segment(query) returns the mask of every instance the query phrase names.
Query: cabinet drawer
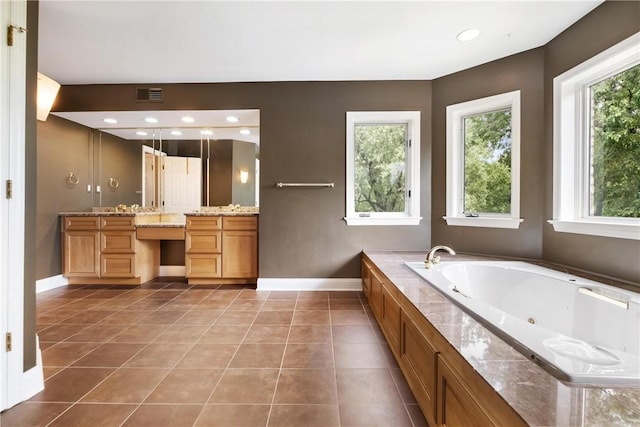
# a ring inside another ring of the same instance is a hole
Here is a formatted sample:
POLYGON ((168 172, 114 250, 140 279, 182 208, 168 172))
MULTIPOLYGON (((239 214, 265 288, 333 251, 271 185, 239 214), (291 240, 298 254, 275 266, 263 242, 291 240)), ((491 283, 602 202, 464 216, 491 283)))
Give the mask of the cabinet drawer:
POLYGON ((185 257, 186 271, 186 278, 218 278, 222 277, 221 273, 222 267, 221 269, 222 262, 220 254, 190 254, 185 257))
POLYGON ((99 221, 100 217, 91 216, 64 216, 63 219, 63 230, 98 230, 100 222, 99 221))
POLYGON ((257 216, 231 216, 229 217, 223 217, 223 228, 225 231, 230 230, 257 230, 257 216))
POLYGON ((218 216, 186 216, 186 230, 222 230, 222 218, 218 216))
POLYGON ((129 217, 117 216, 100 216, 100 222, 101 230, 135 230, 135 217, 131 216, 129 217))
POLYGON ((102 231, 101 234, 100 245, 101 253, 135 253, 136 243, 136 235, 134 231, 102 231))
POLYGON ((136 259, 135 254, 103 254, 101 257, 101 277, 106 278, 110 277, 127 278, 132 278, 137 276, 136 271, 136 259))
POLYGON ((221 231, 189 231, 186 233, 185 244, 185 249, 187 253, 220 253, 222 248, 221 239, 221 231))

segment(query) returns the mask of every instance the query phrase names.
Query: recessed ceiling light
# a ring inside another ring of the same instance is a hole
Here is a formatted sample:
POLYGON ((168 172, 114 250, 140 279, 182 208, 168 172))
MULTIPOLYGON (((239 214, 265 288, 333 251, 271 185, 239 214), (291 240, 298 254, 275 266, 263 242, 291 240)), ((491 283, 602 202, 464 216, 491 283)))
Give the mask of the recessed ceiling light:
POLYGON ((204 135, 209 136, 213 135, 213 132, 210 130, 201 130, 201 135, 204 135))
POLYGON ((251 132, 250 130, 245 128, 240 130, 240 134, 244 135, 248 135, 252 133, 251 132))
POLYGON ((136 135, 141 136, 147 136, 148 134, 147 132, 143 131, 138 131, 137 130, 136 135))
POLYGON ((171 135, 178 136, 182 135, 182 132, 178 130, 172 130, 171 133, 171 135))
POLYGON ((146 117, 144 120, 145 122, 150 123, 157 123, 158 121, 159 120, 153 117, 146 117))
POLYGON ((235 116, 228 116, 227 118, 226 116, 226 121, 232 123, 236 123, 240 120, 235 116))
POLYGON ((192 123, 196 120, 192 117, 188 116, 185 116, 181 118, 182 122, 187 123, 192 123))
POLYGON ((116 124, 117 122, 117 120, 113 118, 107 118, 103 119, 103 122, 110 124, 116 124))
POLYGON ((457 40, 463 42, 474 40, 476 38, 480 35, 480 31, 477 29, 468 29, 461 32, 457 35, 457 40))

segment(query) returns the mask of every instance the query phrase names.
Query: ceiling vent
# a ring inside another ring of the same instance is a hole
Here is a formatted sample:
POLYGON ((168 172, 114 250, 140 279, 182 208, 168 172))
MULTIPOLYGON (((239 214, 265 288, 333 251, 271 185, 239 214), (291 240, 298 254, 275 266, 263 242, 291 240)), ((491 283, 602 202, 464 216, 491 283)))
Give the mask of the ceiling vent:
POLYGON ((162 88, 136 88, 136 102, 164 102, 164 93, 162 88))

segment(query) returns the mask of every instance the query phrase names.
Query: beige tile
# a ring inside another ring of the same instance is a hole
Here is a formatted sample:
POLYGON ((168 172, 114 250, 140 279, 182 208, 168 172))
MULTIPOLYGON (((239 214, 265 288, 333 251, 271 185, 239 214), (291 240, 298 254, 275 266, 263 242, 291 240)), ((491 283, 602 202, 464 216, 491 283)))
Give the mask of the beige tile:
MULTIPOLYGON (((333 339, 333 343, 379 343, 381 338, 373 329, 371 325, 365 324, 360 325, 332 325, 333 339)), ((383 342, 384 338, 382 338, 383 342)))
POLYGON ((210 398, 209 403, 271 404, 278 377, 279 369, 228 369, 223 376, 210 398))
POLYGON ((388 366, 386 357, 384 353, 381 349, 379 343, 362 343, 358 344, 334 343, 335 361, 336 368, 385 368, 388 366))

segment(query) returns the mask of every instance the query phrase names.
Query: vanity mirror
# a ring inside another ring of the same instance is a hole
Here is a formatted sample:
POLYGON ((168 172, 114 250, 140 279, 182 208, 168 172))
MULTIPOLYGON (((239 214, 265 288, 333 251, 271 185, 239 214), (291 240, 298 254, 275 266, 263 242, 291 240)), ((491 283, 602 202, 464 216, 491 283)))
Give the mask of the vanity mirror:
POLYGON ((259 177, 259 110, 193 110, 183 111, 56 112, 52 114, 91 128, 89 140, 93 153, 91 157, 94 180, 93 207, 109 207, 125 204, 176 212, 192 211, 202 206, 223 206, 228 205, 257 206, 259 177))

